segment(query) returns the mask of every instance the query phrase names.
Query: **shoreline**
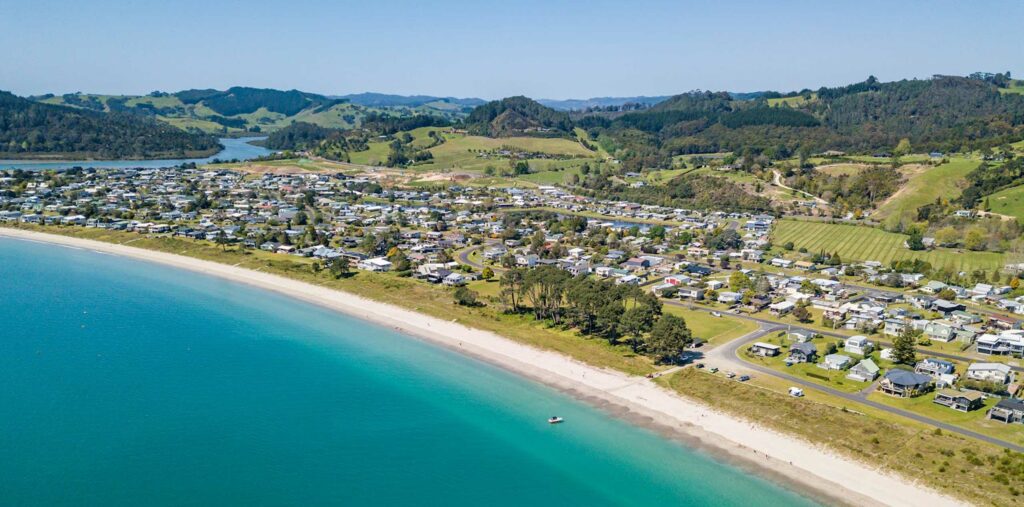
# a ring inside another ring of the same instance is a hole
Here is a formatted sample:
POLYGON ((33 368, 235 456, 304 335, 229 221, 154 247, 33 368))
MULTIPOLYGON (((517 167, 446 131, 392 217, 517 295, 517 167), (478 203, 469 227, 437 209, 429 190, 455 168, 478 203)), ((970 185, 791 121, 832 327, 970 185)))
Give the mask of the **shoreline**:
POLYGON ((813 444, 717 411, 696 401, 685 398, 644 378, 590 366, 559 353, 537 349, 486 331, 479 330, 359 296, 279 276, 194 258, 122 245, 53 234, 0 227, 0 237, 33 241, 129 257, 183 269, 267 290, 372 322, 483 361, 565 392, 582 401, 638 426, 643 426, 751 473, 783 485, 813 499, 830 504, 867 505, 916 505, 925 506, 962 505, 966 503, 887 472, 881 471, 813 444), (836 482, 832 478, 856 480, 856 490, 836 482))

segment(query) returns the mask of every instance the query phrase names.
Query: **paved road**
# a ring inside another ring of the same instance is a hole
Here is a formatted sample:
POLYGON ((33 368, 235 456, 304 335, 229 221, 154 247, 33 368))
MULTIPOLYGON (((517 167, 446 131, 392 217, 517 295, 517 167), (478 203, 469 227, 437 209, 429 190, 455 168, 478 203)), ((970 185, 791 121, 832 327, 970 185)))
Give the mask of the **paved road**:
POLYGON ((929 418, 925 416, 866 399, 869 390, 865 389, 855 393, 848 393, 763 366, 744 361, 739 355, 740 351, 752 342, 766 335, 786 329, 785 325, 775 323, 771 326, 762 325, 761 329, 750 333, 725 345, 714 348, 706 354, 705 361, 715 365, 721 369, 727 364, 726 368, 736 370, 751 370, 763 374, 773 376, 803 387, 823 392, 856 403, 863 404, 888 413, 904 417, 952 432, 1019 452, 1024 452, 1024 446, 1019 445, 929 418))
POLYGON ((471 261, 469 257, 472 252, 484 249, 489 244, 480 244, 460 251, 457 255, 457 262, 471 267, 477 269, 482 270, 485 266, 479 263, 471 261))
MULTIPOLYGON (((776 321, 765 319, 742 313, 736 314, 727 313, 726 315, 759 323, 763 327, 774 327, 776 331, 784 329, 791 331, 803 331, 814 334, 844 339, 851 335, 802 327, 798 325, 783 324, 776 321)), ((924 356, 936 357, 963 362, 978 362, 979 358, 975 358, 926 349, 917 349, 918 353, 924 356)), ((714 310, 697 305, 693 305, 673 300, 663 300, 664 304, 690 309, 698 311, 710 312, 714 310)), ((876 345, 890 347, 893 343, 886 341, 875 340, 876 345)), ((1016 372, 1024 372, 1024 367, 1008 365, 1016 372)))

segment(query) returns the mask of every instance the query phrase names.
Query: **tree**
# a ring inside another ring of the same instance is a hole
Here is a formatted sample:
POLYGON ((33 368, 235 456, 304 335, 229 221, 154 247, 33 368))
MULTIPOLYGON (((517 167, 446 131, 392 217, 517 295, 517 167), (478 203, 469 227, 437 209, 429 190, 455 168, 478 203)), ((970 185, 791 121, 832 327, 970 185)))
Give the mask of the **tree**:
POLYGON ((331 262, 330 272, 335 279, 346 277, 350 274, 350 268, 348 259, 344 258, 338 258, 331 262))
POLYGON ((898 143, 893 152, 893 156, 900 157, 908 155, 912 152, 912 147, 909 138, 902 138, 898 143))
POLYGON ((453 296, 456 303, 461 306, 467 306, 472 307, 478 305, 478 295, 476 292, 465 287, 458 287, 454 292, 453 296))
POLYGON ((953 226, 948 226, 942 228, 935 232, 935 241, 941 246, 954 246, 959 242, 960 236, 959 232, 953 226))
POLYGON ((506 307, 507 311, 518 312, 525 283, 525 279, 524 272, 518 268, 513 268, 505 272, 502 276, 499 283, 501 288, 500 295, 506 307))
POLYGON ((937 294, 937 298, 948 301, 952 301, 956 299, 956 292, 951 289, 947 287, 943 289, 937 294))
POLYGON ((735 271, 730 275, 729 282, 730 289, 736 292, 740 292, 744 289, 748 288, 752 285, 749 277, 740 271, 735 271))
POLYGON ((793 311, 794 317, 800 322, 807 322, 811 320, 811 315, 809 311, 803 306, 796 306, 793 311))
POLYGON ((640 348, 643 343, 642 338, 644 333, 651 330, 656 317, 654 310, 650 305, 640 305, 638 304, 626 311, 622 316, 621 323, 625 331, 630 336, 629 344, 634 353, 639 352, 640 348))
POLYGON ((970 250, 978 251, 979 250, 984 250, 987 242, 986 233, 985 229, 978 227, 973 227, 968 230, 964 240, 964 246, 970 250))
POLYGON ((483 280, 488 281, 494 278, 494 271, 489 267, 485 267, 482 272, 481 277, 483 280))
POLYGON ((900 364, 912 365, 916 363, 916 356, 915 345, 920 332, 908 327, 893 340, 892 357, 893 362, 900 364))
POLYGON ((915 232, 909 236, 906 242, 907 246, 910 250, 917 251, 924 250, 925 246, 923 242, 923 239, 920 233, 915 232))
POLYGON ((673 362, 679 359, 689 344, 693 342, 692 334, 686 324, 684 319, 670 314, 664 314, 654 324, 647 342, 647 351, 654 356, 656 362, 673 362))

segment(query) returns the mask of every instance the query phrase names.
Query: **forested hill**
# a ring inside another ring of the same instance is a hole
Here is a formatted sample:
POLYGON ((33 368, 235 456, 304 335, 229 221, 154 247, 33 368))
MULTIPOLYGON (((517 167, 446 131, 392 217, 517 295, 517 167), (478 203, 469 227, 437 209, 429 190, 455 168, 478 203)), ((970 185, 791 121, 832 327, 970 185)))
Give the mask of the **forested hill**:
POLYGON ((769 92, 751 100, 740 100, 725 92, 693 92, 672 97, 646 110, 621 114, 593 114, 576 118, 576 126, 584 128, 609 152, 622 159, 627 168, 667 166, 673 155, 733 151, 764 154, 772 158, 785 158, 799 152, 810 153, 831 150, 865 153, 889 152, 901 139, 907 138, 916 150, 950 152, 992 147, 1024 139, 1024 94, 1001 93, 997 83, 974 77, 937 76, 931 79, 882 83, 873 78, 852 85, 787 95, 769 92))
POLYGON ((529 135, 558 136, 567 135, 572 129, 572 121, 567 113, 554 110, 526 97, 518 96, 489 102, 474 109, 465 120, 466 129, 473 134, 494 137, 501 137, 517 135, 529 135))
POLYGON ((137 115, 115 112, 107 113, 39 103, 0 91, 0 158, 31 158, 48 157, 134 159, 203 156, 215 153, 221 148, 214 136, 189 133, 165 124, 137 115))

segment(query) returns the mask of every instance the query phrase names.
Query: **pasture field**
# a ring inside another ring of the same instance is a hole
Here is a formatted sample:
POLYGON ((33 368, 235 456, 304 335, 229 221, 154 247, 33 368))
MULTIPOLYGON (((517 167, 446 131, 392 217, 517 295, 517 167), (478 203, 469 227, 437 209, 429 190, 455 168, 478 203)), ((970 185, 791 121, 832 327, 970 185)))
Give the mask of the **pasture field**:
POLYGON ((817 100, 817 93, 811 93, 809 100, 802 95, 799 95, 791 97, 773 98, 767 99, 767 104, 773 107, 782 105, 786 105, 792 107, 803 105, 809 102, 813 102, 817 100))
POLYGON ((917 208, 935 201, 936 198, 953 199, 958 198, 965 184, 964 178, 967 174, 979 166, 981 161, 977 159, 961 157, 954 157, 947 163, 921 170, 909 170, 904 173, 907 180, 901 189, 884 201, 872 215, 872 218, 881 219, 906 212, 916 213, 917 208))
POLYGON ((935 268, 950 267, 964 272, 979 269, 990 271, 1003 268, 1006 254, 994 252, 977 252, 962 250, 937 248, 929 251, 912 251, 903 246, 907 236, 871 227, 796 220, 779 220, 772 233, 772 241, 777 247, 792 241, 796 249, 805 248, 809 252, 838 252, 843 261, 877 261, 887 265, 893 260, 920 259, 928 262, 935 268))
POLYGON ((1024 186, 1015 186, 1000 191, 987 197, 990 207, 991 212, 1015 217, 1018 219, 1024 219, 1024 186))
POLYGON ((856 163, 835 163, 831 164, 826 164, 815 167, 816 171, 833 176, 850 175, 856 174, 870 167, 870 164, 856 163))
POLYGON ((1002 94, 1024 94, 1024 80, 1013 80, 1010 87, 1004 88, 1000 88, 999 91, 1002 94))

